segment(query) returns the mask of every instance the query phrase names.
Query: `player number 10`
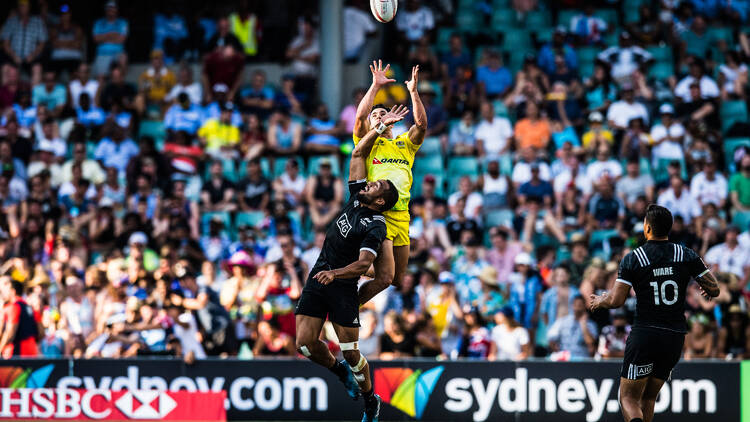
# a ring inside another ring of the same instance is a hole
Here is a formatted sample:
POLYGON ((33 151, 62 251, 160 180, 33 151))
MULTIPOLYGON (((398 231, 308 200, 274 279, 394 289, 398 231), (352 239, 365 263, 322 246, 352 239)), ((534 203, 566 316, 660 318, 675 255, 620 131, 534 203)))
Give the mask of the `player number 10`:
POLYGON ((676 282, 672 280, 665 280, 661 285, 660 290, 657 282, 650 282, 649 284, 653 287, 654 291, 654 300, 656 305, 660 305, 660 297, 662 302, 666 305, 672 305, 677 301, 678 297, 678 286, 676 282), (672 299, 667 299, 666 288, 668 286, 672 286, 673 290, 672 299))

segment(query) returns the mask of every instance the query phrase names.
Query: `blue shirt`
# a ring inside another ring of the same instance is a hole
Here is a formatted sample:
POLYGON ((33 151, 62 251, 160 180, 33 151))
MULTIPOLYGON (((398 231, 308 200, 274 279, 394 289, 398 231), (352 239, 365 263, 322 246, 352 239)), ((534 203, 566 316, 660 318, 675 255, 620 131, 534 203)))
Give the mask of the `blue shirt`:
POLYGON ((540 279, 537 275, 532 275, 526 279, 524 283, 513 283, 510 288, 510 294, 509 303, 513 310, 515 319, 527 329, 533 329, 532 324, 532 319, 536 306, 538 293, 542 292, 542 283, 540 279))
POLYGON ((188 109, 184 109, 178 104, 173 104, 166 113, 164 120, 165 128, 176 131, 184 131, 194 136, 201 125, 202 109, 197 105, 193 104, 192 103, 188 109))
MULTIPOLYGON (((551 43, 547 43, 540 50, 537 60, 539 67, 549 75, 553 74, 557 68, 554 63, 555 53, 551 43)), ((563 47, 564 57, 567 67, 571 70, 576 70, 578 67, 578 58, 573 48, 566 43, 563 47)))
POLYGON ((188 29, 184 17, 176 13, 170 16, 164 14, 158 13, 154 17, 154 48, 159 49, 163 49, 163 44, 165 39, 181 40, 188 37, 188 29))
MULTIPOLYGON (((330 146, 339 146, 340 142, 339 139, 332 135, 324 134, 313 134, 308 137, 306 141, 307 143, 330 146)), ((337 124, 333 121, 324 121, 313 117, 309 122, 309 126, 313 129, 322 131, 334 129, 337 124)))
MULTIPOLYGON (((589 351, 586 345, 580 323, 576 320, 574 315, 572 313, 557 320, 555 324, 551 326, 548 332, 548 340, 558 342, 561 351, 569 351, 572 358, 585 358, 590 357, 589 351)), ((597 338, 598 334, 596 324, 589 319, 586 324, 588 330, 592 337, 597 338)))
POLYGON ((464 50, 457 56, 452 55, 450 51, 441 56, 441 62, 447 65, 448 69, 448 75, 451 77, 455 76, 457 71, 460 66, 470 66, 472 63, 471 57, 468 52, 464 50))
POLYGON ((254 89, 251 85, 240 90, 240 98, 261 98, 267 100, 272 100, 276 97, 274 91, 270 86, 265 86, 259 90, 254 89))
POLYGON ((551 184, 548 182, 541 179, 538 185, 534 185, 531 181, 524 183, 519 187, 519 191, 518 193, 527 197, 535 197, 540 199, 540 200, 547 196, 552 197, 553 191, 551 184))
MULTIPOLYGON (((115 121, 120 127, 124 128, 128 128, 130 127, 130 123, 132 119, 132 114, 128 112, 124 111, 123 111, 115 115, 113 115, 115 121)), ((112 115, 111 112, 110 115, 112 115)))
POLYGON ((106 137, 101 139, 94 153, 95 159, 103 162, 105 167, 115 167, 119 172, 124 173, 131 158, 139 153, 139 147, 132 139, 128 138, 122 141, 118 144, 106 137))
POLYGON ((32 90, 32 104, 37 105, 44 105, 51 110, 66 103, 66 88, 61 84, 55 85, 52 91, 48 93, 44 84, 37 84, 32 90))
MULTIPOLYGON (((547 315, 547 324, 549 328, 557 319, 558 305, 559 307, 558 298, 558 286, 554 286, 543 293, 539 309, 540 315, 547 315)), ((569 287, 568 304, 570 312, 572 312, 573 301, 576 296, 581 295, 575 286, 571 285, 569 287)))
MULTIPOLYGON (((94 36, 110 33, 117 33, 124 36, 128 36, 128 24, 125 19, 119 18, 111 22, 103 18, 96 21, 92 31, 94 36)), ((98 44, 97 49, 97 56, 112 56, 120 54, 124 52, 124 43, 115 43, 103 42, 98 44)))
MULTIPOLYGON (((218 102, 214 101, 203 108, 201 116, 201 124, 205 123, 208 119, 220 119, 221 110, 219 106, 218 102)), ((238 111, 234 110, 231 117, 231 126, 241 127, 243 123, 240 113, 238 111)))
POLYGON ((461 256, 454 264, 451 271, 456 278, 455 283, 460 305, 469 304, 475 304, 478 300, 481 294, 481 282, 478 277, 482 270, 490 264, 483 260, 471 262, 465 256, 461 256))
POLYGON ((563 144, 566 142, 570 142, 574 146, 580 146, 580 141, 577 134, 572 126, 566 126, 562 131, 553 133, 552 138, 555 144, 558 149, 562 148, 563 144))
POLYGON ((13 104, 12 107, 16 116, 18 123, 21 127, 29 128, 35 124, 37 120, 37 109, 35 106, 31 106, 24 109, 21 105, 17 104, 13 104))
POLYGON ((501 67, 495 70, 491 70, 488 66, 480 66, 477 70, 477 82, 481 82, 484 83, 486 92, 489 95, 497 95, 503 92, 512 85, 513 79, 509 70, 505 67, 501 67))
POLYGON ((76 107, 76 113, 78 122, 87 127, 96 126, 102 125, 105 122, 106 116, 105 112, 100 108, 92 106, 88 110, 84 110, 80 107, 76 107))

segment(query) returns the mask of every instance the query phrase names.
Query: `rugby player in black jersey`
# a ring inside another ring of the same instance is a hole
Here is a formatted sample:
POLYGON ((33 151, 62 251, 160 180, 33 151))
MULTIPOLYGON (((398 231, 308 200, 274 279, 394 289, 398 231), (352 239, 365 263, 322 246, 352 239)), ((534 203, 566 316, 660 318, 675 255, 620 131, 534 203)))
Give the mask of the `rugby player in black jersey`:
POLYGON ((326 237, 319 256, 304 287, 296 309, 297 348, 302 355, 334 372, 344 384, 349 395, 355 399, 362 395, 366 401, 363 422, 375 422, 379 418, 380 398, 374 394, 367 361, 358 351, 359 317, 358 282, 360 276, 366 272, 376 258, 382 242, 386 237, 386 226, 383 212, 391 209, 399 199, 397 188, 388 180, 366 181, 367 175, 365 162, 377 137, 390 126, 404 118, 409 111, 403 106, 395 106, 381 119, 382 123, 368 132, 359 142, 353 151, 350 166, 349 187, 351 198, 327 230, 326 237), (332 322, 345 360, 338 362, 319 337, 326 317, 332 322))
POLYGON ((615 308, 623 305, 632 287, 635 292, 637 303, 633 328, 627 340, 620 381, 620 404, 625 422, 649 422, 653 421, 655 401, 661 388, 680 358, 687 330, 685 318, 685 292, 692 278, 698 283, 704 296, 710 299, 719 295, 719 287, 716 279, 695 251, 667 240, 673 221, 671 212, 666 208, 653 204, 648 207, 644 222, 644 232, 647 243, 629 253, 622 259, 615 284, 610 291, 598 296, 591 295, 591 310, 615 308))

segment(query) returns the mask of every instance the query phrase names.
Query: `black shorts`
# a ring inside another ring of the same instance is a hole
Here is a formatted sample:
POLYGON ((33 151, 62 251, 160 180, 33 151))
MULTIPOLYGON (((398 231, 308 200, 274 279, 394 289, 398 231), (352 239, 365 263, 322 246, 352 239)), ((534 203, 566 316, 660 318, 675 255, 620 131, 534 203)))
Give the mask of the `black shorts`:
POLYGON ((306 282, 299 301, 295 310, 295 314, 319 318, 324 320, 328 318, 331 322, 344 327, 360 327, 359 320, 359 301, 356 283, 343 283, 335 281, 327 285, 323 285, 316 280, 311 278, 306 282))
POLYGON ((620 377, 633 380, 640 379, 650 376, 663 380, 668 380, 672 370, 679 360, 683 349, 685 334, 668 330, 644 327, 635 327, 631 332, 626 342, 626 347, 620 377))

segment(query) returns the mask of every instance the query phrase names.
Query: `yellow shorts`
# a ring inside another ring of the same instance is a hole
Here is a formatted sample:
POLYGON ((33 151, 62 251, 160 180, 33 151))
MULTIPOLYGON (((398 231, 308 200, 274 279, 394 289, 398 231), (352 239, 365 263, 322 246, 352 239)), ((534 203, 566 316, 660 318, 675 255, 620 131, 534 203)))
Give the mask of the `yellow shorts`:
POLYGON ((410 213, 406 210, 398 211, 391 210, 383 213, 385 217, 387 229, 387 239, 392 240, 393 242, 393 246, 406 246, 410 245, 409 229, 410 223, 410 213))

